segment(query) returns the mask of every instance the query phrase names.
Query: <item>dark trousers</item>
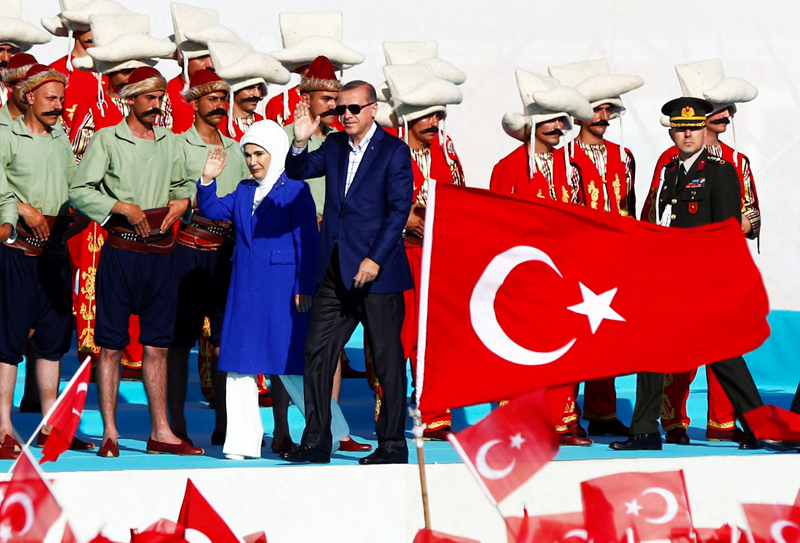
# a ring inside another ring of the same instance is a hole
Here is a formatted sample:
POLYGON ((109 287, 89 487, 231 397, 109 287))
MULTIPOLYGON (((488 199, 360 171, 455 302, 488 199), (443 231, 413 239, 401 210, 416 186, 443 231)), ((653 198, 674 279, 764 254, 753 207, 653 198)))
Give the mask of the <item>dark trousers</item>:
POLYGON ((329 453, 332 447, 331 420, 330 405, 333 379, 339 354, 351 336, 358 323, 362 323, 374 357, 374 370, 383 388, 383 397, 376 427, 378 447, 391 454, 408 454, 404 433, 406 420, 406 395, 407 391, 405 361, 400 337, 404 315, 404 293, 365 293, 356 289, 348 290, 344 285, 340 276, 337 253, 335 249, 323 281, 317 289, 312 309, 311 322, 304 349, 305 359, 304 383, 306 427, 302 439, 302 445, 329 453))
MULTIPOLYGON (((744 431, 749 434, 750 430, 743 416, 744 413, 763 405, 762 401, 757 388, 743 358, 739 356, 709 365, 722 386, 732 405, 744 431)), ((660 416, 664 382, 664 373, 638 373, 637 378, 636 402, 630 428, 631 434, 641 434, 658 432, 658 420, 660 416)))

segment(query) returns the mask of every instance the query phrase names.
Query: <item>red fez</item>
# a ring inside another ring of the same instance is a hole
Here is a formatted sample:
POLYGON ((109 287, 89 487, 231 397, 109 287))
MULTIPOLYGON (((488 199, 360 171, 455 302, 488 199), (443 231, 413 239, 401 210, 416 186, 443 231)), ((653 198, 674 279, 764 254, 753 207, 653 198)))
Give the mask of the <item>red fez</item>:
POLYGON ((220 91, 227 92, 231 91, 229 85, 217 75, 215 71, 211 69, 203 69, 195 72, 191 77, 189 88, 183 94, 184 98, 187 102, 213 92, 218 92, 220 91))
POLYGON ((7 66, 0 71, 0 77, 4 83, 11 85, 21 80, 25 79, 28 69, 39 62, 31 55, 27 53, 17 53, 11 57, 7 66))
POLYGON ((16 54, 12 56, 7 65, 6 69, 14 69, 38 64, 38 61, 30 54, 21 52, 16 54))
POLYGON ((119 94, 121 98, 132 98, 145 93, 160 91, 166 92, 167 88, 167 84, 166 80, 158 70, 149 66, 144 66, 135 69, 129 77, 128 82, 122 89, 119 94))
POLYGON ((61 73, 47 66, 40 64, 33 64, 28 70, 25 76, 25 81, 20 90, 20 94, 24 95, 29 92, 33 91, 45 84, 51 82, 59 82, 66 86, 67 82, 67 78, 61 73))
POLYGON ((128 80, 128 85, 134 85, 148 79, 154 78, 163 77, 161 73, 156 69, 152 67, 148 66, 141 66, 143 67, 136 68, 131 74, 128 80))
POLYGON ((341 89, 341 84, 336 75, 335 67, 327 57, 323 56, 318 56, 311 63, 305 75, 301 78, 300 89, 301 92, 308 92, 322 90, 333 91, 337 91, 341 89))

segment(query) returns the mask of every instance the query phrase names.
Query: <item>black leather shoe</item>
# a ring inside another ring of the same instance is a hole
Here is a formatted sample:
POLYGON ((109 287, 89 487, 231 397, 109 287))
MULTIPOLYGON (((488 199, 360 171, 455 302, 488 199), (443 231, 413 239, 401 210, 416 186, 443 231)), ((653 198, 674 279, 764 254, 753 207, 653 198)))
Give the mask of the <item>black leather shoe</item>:
POLYGON ((741 450, 756 450, 764 448, 763 444, 756 440, 754 434, 750 433, 745 436, 744 441, 741 442, 738 447, 741 450))
POLYGON ((280 453, 279 457, 284 460, 295 463, 309 463, 326 464, 330 463, 330 454, 318 450, 308 446, 303 446, 293 451, 288 451, 280 453))
POLYGON ((361 465, 385 464, 408 464, 408 454, 392 453, 388 453, 382 449, 378 449, 369 455, 358 460, 361 465))
POLYGON ((660 432, 653 432, 655 433, 641 434, 631 434, 629 438, 625 441, 612 442, 609 446, 612 450, 624 451, 645 450, 662 450, 662 444, 660 432))
POLYGON ((620 421, 616 419, 612 420, 606 421, 590 421, 588 425, 588 434, 591 436, 601 436, 606 435, 626 437, 630 435, 629 428, 620 421))

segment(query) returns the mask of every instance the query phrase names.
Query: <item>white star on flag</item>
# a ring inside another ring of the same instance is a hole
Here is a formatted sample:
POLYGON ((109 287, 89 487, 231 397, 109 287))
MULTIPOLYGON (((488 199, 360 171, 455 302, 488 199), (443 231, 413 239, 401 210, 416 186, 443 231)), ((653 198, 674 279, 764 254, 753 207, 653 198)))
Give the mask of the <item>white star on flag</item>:
POLYGON ((521 432, 517 434, 512 436, 510 436, 511 442, 510 447, 512 448, 521 449, 522 444, 525 443, 526 439, 522 438, 521 432))
POLYGON ((566 308, 573 312, 585 315, 589 318, 590 326, 593 334, 595 333, 601 322, 605 319, 625 322, 625 319, 612 309, 611 310, 610 305, 617 291, 617 287, 598 295, 581 283, 579 284, 583 298, 582 303, 566 308))
POLYGON ((636 499, 631 502, 625 502, 626 510, 626 515, 632 515, 639 516, 639 511, 644 507, 639 505, 636 499))

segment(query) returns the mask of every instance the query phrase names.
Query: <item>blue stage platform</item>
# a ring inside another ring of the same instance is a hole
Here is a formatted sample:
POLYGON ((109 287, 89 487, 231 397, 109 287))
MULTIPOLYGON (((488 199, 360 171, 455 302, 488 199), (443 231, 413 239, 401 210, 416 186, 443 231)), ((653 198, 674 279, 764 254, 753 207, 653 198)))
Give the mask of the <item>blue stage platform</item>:
MULTIPOLYGON (((150 430, 145 394, 141 382, 121 382, 118 415, 121 455, 119 459, 98 458, 93 452, 67 452, 55 463, 44 464, 45 471, 89 471, 199 469, 237 467, 288 466, 269 450, 269 443, 272 427, 271 409, 261 409, 267 440, 262 459, 242 461, 231 461, 224 458, 221 447, 210 446, 210 436, 214 423, 214 413, 203 400, 199 387, 195 353, 190 362, 190 382, 186 411, 189 434, 197 445, 207 449, 204 457, 184 457, 145 454, 145 446, 150 430)), ((746 357, 765 402, 788 408, 800 377, 800 366, 794 342, 800 328, 800 312, 775 311, 769 317, 773 332, 771 338, 758 350, 746 357)), ((607 445, 613 438, 598 438, 593 446, 586 448, 561 448, 556 461, 634 458, 660 458, 726 455, 771 455, 773 451, 739 451, 736 444, 705 442, 706 402, 705 372, 701 369, 693 385, 688 407, 692 422, 689 432, 692 442, 689 446, 665 445, 662 452, 619 453, 611 451, 607 445)), ((354 438, 375 444, 373 416, 374 400, 365 379, 348 379, 343 382, 341 404, 354 438)), ((97 404, 96 386, 92 384, 89 389, 86 408, 78 432, 98 445, 102 434, 102 424, 97 404)), ((634 399, 635 377, 627 376, 617 380, 619 418, 627 423, 630 419, 634 399)), ((425 442, 425 454, 427 463, 455 463, 460 461, 448 442, 425 442)), ((477 421, 488 413, 491 407, 484 405, 454 411, 454 427, 458 429, 477 421)), ((15 407, 12 419, 17 431, 23 439, 27 439, 40 421, 39 414, 21 414, 15 407)), ((363 369, 363 356, 360 328, 346 348, 354 368, 363 369)), ((300 440, 304 422, 297 408, 293 406, 289 409, 292 436, 296 442, 300 440)), ((73 349, 64 359, 62 373, 64 386, 78 366, 77 352, 73 349)), ((334 465, 354 465, 363 454, 336 453, 331 460, 334 465)), ((22 393, 26 366, 23 362, 20 366, 14 404, 18 406, 22 393)), ((415 448, 411 446, 411 461, 416 461, 415 448)), ((11 464, 0 460, 0 466, 11 464)))

